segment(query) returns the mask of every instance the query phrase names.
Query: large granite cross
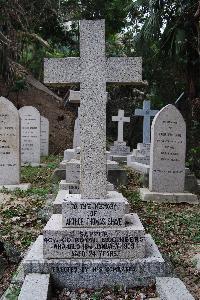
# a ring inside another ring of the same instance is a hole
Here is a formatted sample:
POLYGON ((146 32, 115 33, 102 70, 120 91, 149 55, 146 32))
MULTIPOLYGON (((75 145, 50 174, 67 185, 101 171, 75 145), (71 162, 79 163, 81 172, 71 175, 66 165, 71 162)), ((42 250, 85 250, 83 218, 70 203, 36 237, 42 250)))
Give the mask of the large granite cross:
POLYGON ((112 116, 112 121, 114 121, 118 122, 118 137, 117 141, 121 143, 123 142, 123 128, 124 122, 130 122, 130 117, 125 117, 124 114, 124 110, 119 110, 118 112, 118 116, 112 116))
POLYGON ((107 194, 106 157, 106 83, 123 83, 142 84, 142 58, 136 58, 124 57, 120 58, 116 57, 106 58, 105 51, 105 20, 82 20, 80 23, 80 57, 59 59, 45 59, 44 66, 44 82, 47 84, 65 84, 80 83, 81 105, 81 118, 80 122, 81 126, 81 195, 82 199, 95 199, 106 198, 107 194))
POLYGON ((135 115, 138 116, 142 116, 144 117, 143 122, 143 143, 147 144, 150 143, 150 137, 151 121, 151 117, 155 116, 159 111, 157 110, 151 110, 150 108, 151 104, 150 101, 144 100, 143 103, 143 109, 135 109, 135 115))

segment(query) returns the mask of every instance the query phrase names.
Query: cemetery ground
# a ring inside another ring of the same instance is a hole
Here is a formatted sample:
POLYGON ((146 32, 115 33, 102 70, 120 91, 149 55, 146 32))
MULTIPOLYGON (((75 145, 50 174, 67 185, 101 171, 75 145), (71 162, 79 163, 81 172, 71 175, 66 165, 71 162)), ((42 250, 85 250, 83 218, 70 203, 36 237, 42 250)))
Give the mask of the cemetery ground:
MULTIPOLYGON (((49 156, 44 162, 47 166, 34 168, 30 167, 24 167, 22 171, 22 182, 30 182, 32 185, 31 189, 25 192, 17 192, 8 193, 5 189, 0 195, 0 296, 9 284, 25 251, 41 232, 51 212, 51 205, 58 189, 58 185, 56 181, 52 183, 52 174, 60 160, 60 156, 49 156)), ((129 201, 132 212, 137 212, 145 227, 145 230, 152 235, 166 261, 170 264, 173 272, 176 276, 183 280, 189 290, 196 299, 200 299, 200 272, 197 271, 194 264, 191 260, 196 253, 200 251, 200 234, 199 230, 200 222, 200 205, 176 204, 166 204, 146 203, 141 201, 137 189, 141 183, 139 176, 135 173, 129 170, 129 183, 127 187, 123 186, 119 189, 129 201)), ((153 298, 155 294, 154 286, 147 289, 135 289, 125 290, 118 287, 112 290, 107 288, 99 290, 90 290, 88 286, 88 290, 80 289, 76 291, 71 291, 65 290, 60 293, 56 294, 54 299, 86 299, 134 299, 141 300, 143 294, 153 298)), ((10 299, 16 299, 20 289, 14 291, 10 299)))

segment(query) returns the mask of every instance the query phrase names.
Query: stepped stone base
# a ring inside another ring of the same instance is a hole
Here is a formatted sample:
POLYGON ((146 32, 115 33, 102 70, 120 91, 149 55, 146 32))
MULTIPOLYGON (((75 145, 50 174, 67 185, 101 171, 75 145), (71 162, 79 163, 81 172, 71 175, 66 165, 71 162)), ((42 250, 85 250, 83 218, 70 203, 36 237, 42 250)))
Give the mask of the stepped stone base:
POLYGON ((116 155, 110 154, 110 159, 113 161, 120 163, 126 163, 127 161, 127 155, 116 155))
POLYGON ((146 188, 141 188, 140 191, 140 195, 142 200, 148 202, 168 203, 181 203, 183 202, 191 204, 199 204, 200 202, 198 199, 197 195, 188 192, 178 193, 161 193, 148 191, 150 190, 146 188))
POLYGON ((28 254, 25 258, 23 264, 25 274, 32 273, 41 273, 45 274, 50 273, 53 284, 60 288, 101 288, 106 285, 107 286, 113 287, 117 285, 129 287, 140 286, 146 286, 154 282, 156 277, 160 277, 167 276, 169 272, 160 253, 151 236, 149 235, 145 235, 146 243, 146 253, 145 258, 141 259, 44 259, 43 254, 43 236, 39 236, 28 254))
MULTIPOLYGON (((59 190, 69 190, 69 193, 72 194, 80 194, 80 184, 78 182, 72 183, 68 182, 65 180, 61 180, 61 182, 59 184, 59 190)), ((114 189, 114 188, 113 184, 109 183, 108 182, 107 189, 109 191, 113 191, 114 189)))
POLYGON ((23 191, 26 191, 31 188, 31 184, 29 183, 20 183, 22 184, 10 185, 0 185, 0 190, 5 189, 7 189, 9 191, 13 191, 19 189, 23 191))
MULTIPOLYGON (((145 236, 144 229, 137 215, 133 215, 134 224, 130 224, 125 227, 112 228, 112 226, 103 228, 99 224, 99 227, 85 228, 87 227, 76 227, 66 228, 62 227, 62 215, 58 214, 52 216, 43 230, 43 237, 44 241, 43 246, 43 252, 44 258, 51 259, 62 258, 71 259, 112 259, 116 258, 121 259, 133 259, 145 257, 145 236)), ((117 220, 114 215, 113 218, 105 217, 109 224, 110 219, 117 220)), ((64 218, 63 222, 65 226, 68 218, 63 216, 64 218)), ((120 198, 118 203, 120 206, 120 198)), ((125 220, 121 220, 122 224, 125 220)), ((124 211, 125 209, 125 202, 124 204, 124 211)), ((77 217, 76 220, 81 219, 77 217)), ((121 211, 119 210, 119 216, 121 211)))

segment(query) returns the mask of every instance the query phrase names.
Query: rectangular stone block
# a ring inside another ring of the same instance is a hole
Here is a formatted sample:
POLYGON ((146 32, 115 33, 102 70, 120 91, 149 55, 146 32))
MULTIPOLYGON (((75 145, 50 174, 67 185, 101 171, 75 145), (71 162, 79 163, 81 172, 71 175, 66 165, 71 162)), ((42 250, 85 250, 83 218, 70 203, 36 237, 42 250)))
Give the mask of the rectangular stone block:
POLYGON ((113 155, 111 154, 116 155, 126 155, 130 154, 130 147, 126 146, 126 144, 120 143, 115 142, 113 147, 112 145, 110 148, 110 154, 113 155))
POLYGON ((117 285, 128 287, 146 286, 155 282, 155 277, 169 276, 169 271, 158 249, 150 235, 145 235, 146 247, 145 258, 141 259, 45 259, 43 256, 43 237, 40 235, 25 258, 23 265, 25 274, 36 272, 43 273, 50 273, 53 283, 60 288, 69 288, 73 289, 80 288, 101 288, 106 285, 107 286, 114 287, 117 285))
POLYGON ((145 157, 143 156, 147 157, 150 157, 150 151, 145 149, 140 150, 138 149, 133 149, 132 155, 138 157, 145 157))
POLYGON ((80 181, 80 161, 75 159, 74 159, 70 160, 70 161, 66 163, 66 182, 68 182, 79 183, 80 181))
POLYGON ((65 181, 67 180, 61 180, 60 184, 59 185, 59 190, 68 190, 69 192, 69 194, 80 194, 80 184, 78 183, 69 183, 65 181))
POLYGON ((126 227, 112 228, 111 227, 105 228, 62 228, 62 216, 58 214, 52 216, 43 230, 43 236, 44 240, 43 251, 44 257, 49 259, 62 258, 76 259, 80 258, 99 259, 105 259, 122 258, 126 259, 131 258, 143 258, 145 255, 145 246, 144 229, 141 223, 140 224, 132 225, 126 227))
POLYGON ((25 278, 18 300, 46 300, 50 299, 50 274, 42 274, 35 273, 31 274, 28 274, 25 278))
POLYGON ((161 278, 156 278, 156 288, 161 300, 195 300, 193 296, 191 295, 182 281, 178 278, 164 277, 159 277, 161 278))
POLYGON ((150 151, 150 145, 152 144, 148 143, 138 143, 137 145, 137 149, 140 150, 146 150, 150 151))
POLYGON ((113 227, 125 226, 125 219, 126 207, 128 204, 127 200, 120 194, 116 192, 108 193, 108 198, 104 200, 92 199, 85 201, 81 199, 81 195, 66 195, 63 201, 62 206, 62 223, 63 227, 99 227, 97 226, 106 227, 108 226, 113 227))
POLYGON ((136 162, 144 164, 149 165, 150 161, 150 157, 148 156, 144 156, 138 157, 133 155, 129 155, 128 157, 127 155, 127 164, 131 164, 132 162, 136 162))

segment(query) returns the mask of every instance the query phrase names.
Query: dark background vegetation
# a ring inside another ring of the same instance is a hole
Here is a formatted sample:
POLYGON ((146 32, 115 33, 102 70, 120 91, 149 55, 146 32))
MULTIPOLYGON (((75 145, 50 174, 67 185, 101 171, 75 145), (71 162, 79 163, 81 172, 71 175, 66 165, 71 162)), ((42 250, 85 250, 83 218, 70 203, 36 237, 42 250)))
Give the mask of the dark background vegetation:
MULTIPOLYGON (((91 19, 106 18, 106 48, 108 56, 143 56, 143 79, 148 81, 148 86, 137 89, 125 86, 121 87, 114 86, 108 87, 109 95, 107 114, 107 128, 108 144, 116 138, 117 129, 115 123, 111 122, 111 116, 117 113, 118 109, 124 109, 127 116, 132 116, 136 107, 141 107, 144 99, 151 100, 153 109, 158 109, 169 103, 174 103, 183 91, 184 95, 177 104, 187 123, 187 159, 190 166, 200 176, 200 147, 199 143, 200 129, 199 67, 200 41, 200 1, 189 0, 154 0, 150 1, 144 0, 133 1, 129 0, 94 0, 88 1, 68 0, 0 0, 0 80, 4 87, 0 92, 4 91, 4 96, 9 97, 12 93, 16 93, 18 101, 27 88, 27 84, 25 74, 31 74, 38 80, 42 82, 43 78, 43 57, 54 57, 79 56, 79 36, 78 19, 91 19)), ((125 138, 132 148, 143 138, 141 134, 142 122, 141 118, 131 117, 131 126, 125 124, 125 138)), ((72 114, 75 118, 75 111, 68 103, 65 108, 63 100, 62 113, 58 107, 58 117, 52 121, 57 130, 59 137, 59 123, 65 114, 72 114)), ((69 136, 63 146, 63 133, 60 140, 60 146, 51 148, 58 152, 69 146, 72 140, 69 136)), ((64 99, 69 87, 53 89, 55 93, 64 99)), ((63 125, 63 130, 68 130, 74 128, 71 123, 67 128, 63 125)), ((11 101, 15 102, 14 98, 10 97, 11 101)), ((34 99, 29 105, 34 105, 34 99)))

